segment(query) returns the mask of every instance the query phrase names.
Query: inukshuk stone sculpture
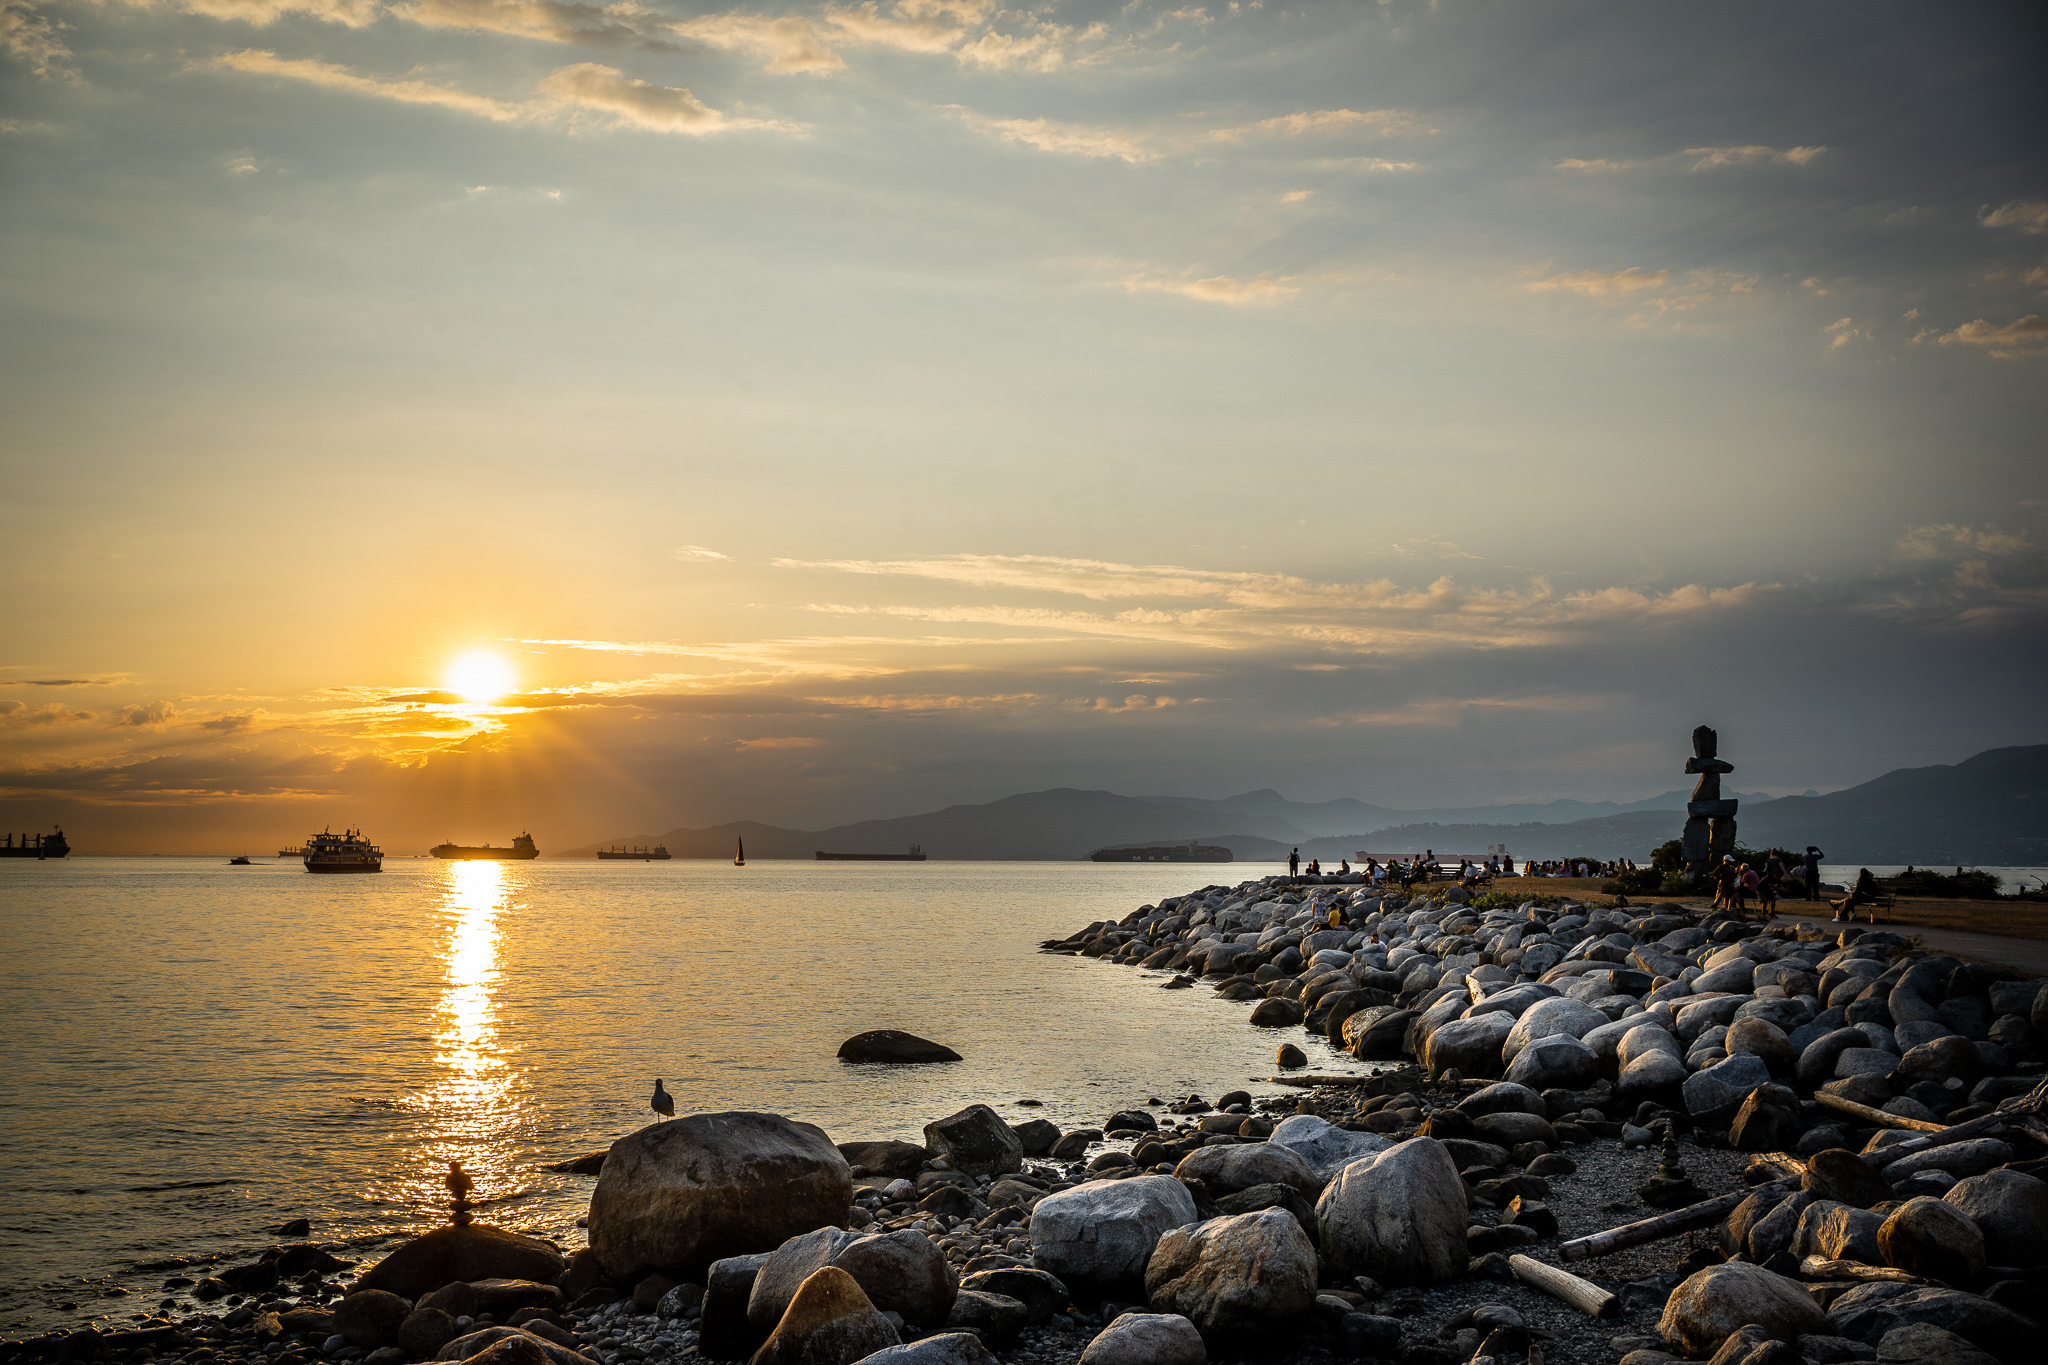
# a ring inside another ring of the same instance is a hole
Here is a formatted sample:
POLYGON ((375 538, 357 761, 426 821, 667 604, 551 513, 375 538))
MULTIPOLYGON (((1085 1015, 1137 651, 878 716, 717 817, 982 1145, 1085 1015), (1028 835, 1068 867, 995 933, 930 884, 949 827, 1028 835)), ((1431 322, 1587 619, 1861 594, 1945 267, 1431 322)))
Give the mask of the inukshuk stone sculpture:
POLYGON ((1687 817, 1681 841, 1682 855, 1695 882, 1717 860, 1735 848, 1737 800, 1721 798, 1720 775, 1733 771, 1733 766, 1717 757, 1717 733, 1710 726, 1696 727, 1692 737, 1694 756, 1686 761, 1684 772, 1700 775, 1687 807, 1687 817))

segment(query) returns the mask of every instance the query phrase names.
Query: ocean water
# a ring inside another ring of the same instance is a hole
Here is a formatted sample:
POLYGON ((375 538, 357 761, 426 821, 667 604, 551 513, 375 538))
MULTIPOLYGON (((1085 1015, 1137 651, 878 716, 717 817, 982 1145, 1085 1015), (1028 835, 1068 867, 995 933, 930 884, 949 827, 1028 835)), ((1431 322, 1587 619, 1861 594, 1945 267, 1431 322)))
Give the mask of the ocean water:
MULTIPOLYGON (((923 1124, 973 1102, 1075 1128, 1157 1095, 1268 1092, 1276 1039, 1205 989, 1160 991, 1161 975, 1035 951, 1038 944, 1160 897, 1272 872, 1271 865, 1165 866, 1046 863, 804 864, 390 861, 378 876, 310 876, 290 860, 237 868, 216 859, 75 857, 62 862, 0 861, 0 1024, 8 1041, 0 1079, 0 1331, 11 1336, 92 1316, 139 1317, 159 1301, 168 1257, 245 1256, 277 1241, 266 1230, 305 1216, 319 1241, 373 1250, 378 1240, 445 1221, 447 1161, 472 1173, 486 1220, 579 1244, 592 1180, 542 1169, 648 1124, 652 1080, 663 1077, 681 1112, 760 1108, 818 1124, 837 1140, 920 1137, 923 1124), (833 1055, 846 1036, 889 1026, 948 1043, 966 1060, 941 1067, 852 1067, 833 1055)), ((1362 1069, 1319 1047, 1318 1069, 1362 1069)))

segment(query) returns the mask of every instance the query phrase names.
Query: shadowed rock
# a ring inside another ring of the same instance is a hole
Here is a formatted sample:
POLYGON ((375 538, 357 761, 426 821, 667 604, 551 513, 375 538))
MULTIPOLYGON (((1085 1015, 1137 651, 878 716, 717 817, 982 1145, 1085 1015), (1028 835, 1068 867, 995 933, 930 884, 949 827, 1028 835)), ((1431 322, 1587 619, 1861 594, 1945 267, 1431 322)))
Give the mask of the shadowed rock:
POLYGON ((960 1054, 941 1044, 897 1030, 875 1030, 856 1035, 842 1043, 836 1054, 840 1060, 855 1063, 927 1063, 956 1062, 962 1060, 960 1054))

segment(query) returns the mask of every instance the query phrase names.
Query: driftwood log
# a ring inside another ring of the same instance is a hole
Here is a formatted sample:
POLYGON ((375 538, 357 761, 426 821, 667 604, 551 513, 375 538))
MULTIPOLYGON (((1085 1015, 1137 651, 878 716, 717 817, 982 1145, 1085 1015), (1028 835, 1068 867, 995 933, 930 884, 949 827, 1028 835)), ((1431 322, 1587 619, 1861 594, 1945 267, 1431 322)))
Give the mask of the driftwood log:
POLYGON ((1528 1256, 1519 1254, 1509 1257, 1511 1271, 1522 1282, 1549 1294, 1595 1318, 1611 1317, 1620 1312, 1620 1303, 1616 1295, 1578 1276, 1528 1256))
POLYGON ((1865 1282, 1894 1282, 1949 1288, 1943 1283, 1912 1275, 1896 1268, 1872 1266, 1849 1260, 1831 1260, 1818 1255, 1809 1255, 1800 1262, 1801 1276, 1810 1280, 1855 1280, 1865 1282))
POLYGON ((1930 1132, 1944 1132, 1947 1125, 1900 1116, 1832 1094, 1817 1093, 1815 1099, 1820 1105, 1881 1126, 1930 1132))
MULTIPOLYGON (((1799 1177, 1787 1178, 1751 1187, 1668 1213, 1560 1244, 1559 1251, 1564 1260, 1576 1261, 1604 1255, 1710 1225, 1731 1213, 1743 1200, 1760 1191, 1776 1189, 1789 1194, 1799 1186, 1799 1177)), ((2004 1101, 1997 1111, 1955 1126, 1942 1128, 1859 1156, 1878 1170, 1907 1155, 2015 1127, 2037 1135, 2045 1129, 2041 1118, 2048 1112, 2048 1080, 2044 1080, 2026 1095, 2004 1101)))

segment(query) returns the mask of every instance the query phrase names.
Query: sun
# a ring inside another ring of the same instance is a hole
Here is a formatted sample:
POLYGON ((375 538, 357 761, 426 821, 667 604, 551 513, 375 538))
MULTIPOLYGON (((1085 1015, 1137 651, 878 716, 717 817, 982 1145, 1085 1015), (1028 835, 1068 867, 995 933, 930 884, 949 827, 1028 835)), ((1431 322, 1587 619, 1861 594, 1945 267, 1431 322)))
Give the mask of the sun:
POLYGON ((486 651, 475 651, 459 657, 450 664, 445 680, 447 689, 463 697, 472 704, 489 704, 514 689, 515 679, 511 666, 502 656, 486 651))

